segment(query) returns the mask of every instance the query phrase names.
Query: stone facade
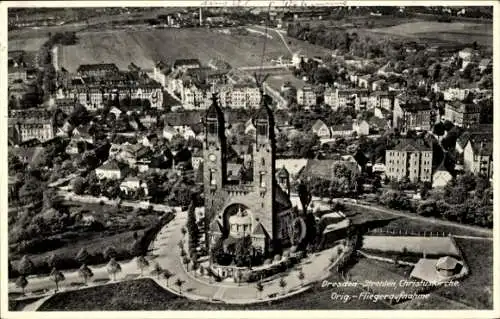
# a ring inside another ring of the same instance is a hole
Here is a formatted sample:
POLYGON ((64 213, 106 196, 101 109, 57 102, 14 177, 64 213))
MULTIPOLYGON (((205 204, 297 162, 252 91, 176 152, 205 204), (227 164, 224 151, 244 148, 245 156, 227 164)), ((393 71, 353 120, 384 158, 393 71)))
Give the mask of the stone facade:
MULTIPOLYGON (((275 144, 273 115, 267 105, 261 105, 254 120, 256 130, 251 164, 253 168, 253 180, 235 182, 227 178, 228 155, 224 124, 224 116, 218 104, 217 98, 214 94, 212 105, 207 111, 205 122, 206 127, 203 151, 203 157, 205 204, 206 218, 205 223, 208 227, 208 242, 209 246, 213 245, 218 238, 222 237, 226 240, 233 240, 238 237, 234 235, 233 227, 241 227, 252 239, 252 246, 257 249, 262 250, 265 254, 270 253, 282 245, 287 245, 289 239, 287 233, 278 231, 288 226, 280 223, 289 220, 288 215, 292 214, 291 203, 287 193, 278 185, 275 170, 275 144), (245 219, 246 223, 242 226, 236 223, 234 216, 240 216, 236 219, 245 219)), ((280 184, 286 184, 282 179, 280 184)))

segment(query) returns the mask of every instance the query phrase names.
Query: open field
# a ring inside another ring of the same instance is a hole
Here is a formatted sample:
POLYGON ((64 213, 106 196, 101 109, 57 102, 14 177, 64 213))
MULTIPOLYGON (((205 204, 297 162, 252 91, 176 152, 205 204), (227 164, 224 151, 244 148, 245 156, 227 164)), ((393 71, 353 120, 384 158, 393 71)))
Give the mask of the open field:
POLYGON ((493 31, 492 24, 485 24, 465 22, 459 22, 443 23, 431 21, 422 21, 418 22, 410 22, 384 28, 367 29, 363 29, 364 32, 387 35, 389 36, 406 37, 417 39, 434 41, 462 43, 466 44, 475 41, 480 45, 489 46, 493 46, 493 31))
MULTIPOLYGON (((129 30, 114 30, 98 32, 86 32, 78 34, 79 41, 77 45, 64 47, 61 64, 70 71, 75 71, 79 64, 109 62, 116 63, 119 68, 126 68, 131 61, 143 68, 152 68, 155 61, 162 59, 169 61, 185 58, 198 58, 202 63, 206 63, 213 58, 219 57, 226 61, 234 67, 260 65, 264 39, 262 35, 229 35, 207 29, 155 29, 135 31, 129 30)), ((277 34, 274 38, 266 40, 266 55, 269 60, 289 53, 286 47, 277 34)))
POLYGON ((34 51, 38 51, 46 40, 49 39, 46 37, 41 37, 37 38, 30 38, 11 40, 8 43, 8 50, 11 51, 15 50, 34 51))

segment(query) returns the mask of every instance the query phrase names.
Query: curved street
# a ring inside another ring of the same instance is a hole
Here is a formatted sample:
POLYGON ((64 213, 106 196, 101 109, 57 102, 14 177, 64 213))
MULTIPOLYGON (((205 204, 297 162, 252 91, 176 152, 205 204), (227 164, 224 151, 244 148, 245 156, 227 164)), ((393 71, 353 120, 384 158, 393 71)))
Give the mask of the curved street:
MULTIPOLYGON (((187 220, 187 212, 176 213, 175 218, 168 224, 162 228, 155 239, 150 245, 150 268, 155 261, 164 269, 174 274, 169 280, 169 286, 163 277, 155 281, 168 290, 179 291, 173 283, 180 278, 184 283, 182 287, 182 293, 191 298, 240 303, 255 301, 259 297, 265 297, 271 294, 279 295, 290 290, 297 290, 301 288, 302 284, 298 277, 298 270, 291 270, 282 275, 287 284, 284 290, 279 284, 280 277, 263 282, 263 292, 258 294, 255 283, 238 285, 231 283, 210 283, 207 278, 202 279, 187 271, 182 263, 177 243, 184 237, 181 231, 187 220)), ((301 260, 301 267, 305 275, 304 284, 320 280, 327 272, 331 257, 336 254, 336 249, 333 247, 301 260)), ((84 288, 113 282, 106 270, 106 265, 90 267, 94 274, 87 286, 75 287, 75 283, 81 283, 82 279, 78 275, 78 271, 64 271, 65 280, 58 285, 60 291, 84 288)), ((26 289, 28 296, 30 291, 48 290, 44 296, 51 295, 55 289, 55 284, 49 276, 27 278, 29 283, 26 289)), ((134 259, 129 261, 120 263, 122 271, 116 275, 116 281, 134 279, 141 275, 134 259)), ((25 307, 25 311, 33 311, 44 302, 38 301, 25 307)), ((16 287, 14 282, 9 282, 9 292, 21 292, 21 289, 16 287)), ((144 275, 149 277, 151 269, 144 269, 144 275)))

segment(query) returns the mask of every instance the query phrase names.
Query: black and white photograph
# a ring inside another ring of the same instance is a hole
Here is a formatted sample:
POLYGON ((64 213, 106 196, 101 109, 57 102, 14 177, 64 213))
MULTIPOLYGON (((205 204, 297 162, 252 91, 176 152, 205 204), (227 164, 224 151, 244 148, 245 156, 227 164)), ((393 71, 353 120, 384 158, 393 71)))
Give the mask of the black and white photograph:
POLYGON ((441 310, 454 311, 454 319, 481 309, 474 317, 495 316, 494 244, 498 235, 494 230, 494 66, 494 16, 499 6, 494 0, 460 3, 400 1, 382 5, 371 1, 262 1, 26 2, 5 1, 2 45, 2 129, 5 170, 2 175, 2 237, 2 318, 34 317, 75 312, 140 311, 139 316, 154 311, 171 318, 184 311, 205 311, 200 318, 231 311, 293 310, 307 318, 307 310, 324 310, 331 319, 337 311, 352 310, 383 314, 383 318, 398 317, 390 311, 441 310))

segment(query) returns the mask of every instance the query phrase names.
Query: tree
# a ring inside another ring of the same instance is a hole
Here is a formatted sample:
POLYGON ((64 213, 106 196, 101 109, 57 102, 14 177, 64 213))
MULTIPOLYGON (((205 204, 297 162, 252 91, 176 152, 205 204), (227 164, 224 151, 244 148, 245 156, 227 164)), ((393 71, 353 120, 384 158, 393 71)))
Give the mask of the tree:
POLYGON ((191 202, 188 209, 187 222, 186 226, 189 236, 189 240, 188 244, 190 249, 195 249, 198 247, 199 243, 199 230, 196 221, 195 208, 194 203, 192 200, 191 202))
POLYGON ((122 271, 121 266, 114 258, 111 258, 108 264, 107 265, 107 272, 111 275, 113 276, 113 280, 116 280, 116 274, 122 271))
POLYGON ((15 283, 17 288, 22 288, 22 292, 24 296, 25 293, 25 288, 28 284, 28 279, 27 281, 26 276, 22 275, 18 277, 15 283))
POLYGON ((30 258, 25 255, 26 256, 23 256, 18 265, 18 271, 21 275, 26 276, 27 276, 33 273, 35 266, 34 268, 34 264, 30 258))
POLYGON ((163 273, 163 269, 158 262, 155 262, 153 266, 153 268, 151 272, 152 275, 156 275, 158 280, 159 278, 159 276, 163 273))
POLYGON ((148 267, 149 266, 149 262, 144 256, 140 256, 136 258, 136 263, 138 268, 140 269, 141 275, 142 277, 144 269, 148 267))
POLYGON ((94 275, 91 269, 85 264, 84 264, 79 268, 78 273, 78 275, 84 280, 84 284, 87 284, 88 279, 92 277, 94 275))
POLYGON ((103 255, 106 260, 110 259, 111 258, 116 258, 117 254, 117 253, 114 247, 112 246, 108 246, 104 251, 103 255))
POLYGON ((240 267, 249 265, 251 262, 251 240, 250 236, 247 236, 240 239, 236 242, 235 249, 235 255, 234 260, 236 265, 240 267))
POLYGON ((298 278, 301 282, 301 286, 303 286, 303 280, 305 279, 305 275, 302 269, 301 269, 298 274, 298 278))
POLYGON ((175 281, 175 285, 178 286, 179 290, 179 292, 182 296, 182 286, 184 283, 184 281, 179 278, 175 281))
POLYGON ((85 180, 81 177, 77 177, 71 182, 73 192, 78 195, 80 195, 84 194, 85 190, 85 180))
POLYGON ((188 268, 188 266, 190 262, 190 260, 186 255, 185 257, 183 257, 182 262, 186 267, 186 271, 188 268))
POLYGON ((76 260, 81 264, 85 264, 89 262, 89 258, 90 256, 88 252, 85 248, 82 247, 79 251, 76 256, 76 260))
POLYGON ((53 253, 53 254, 50 255, 47 261, 48 266, 51 268, 58 268, 59 266, 60 261, 57 255, 53 253))
POLYGON ((172 276, 173 278, 173 275, 175 274, 171 273, 168 269, 164 271, 162 275, 164 275, 162 276, 166 279, 167 287, 169 284, 169 280, 172 276))
POLYGON ((284 277, 281 277, 280 282, 279 280, 279 285, 282 289, 282 293, 284 294, 285 292, 285 287, 287 286, 287 282, 285 281, 284 277))
POLYGON ((59 283, 60 282, 65 280, 64 274, 55 268, 53 268, 50 274, 51 279, 56 285, 56 291, 58 291, 59 285, 58 287, 59 283))
POLYGON ((30 175, 25 181, 23 185, 19 190, 19 197, 22 204, 29 204, 38 202, 43 196, 43 190, 44 188, 41 182, 36 178, 30 175))
POLYGON ((264 287, 261 281, 258 281, 256 285, 257 293, 257 298, 261 299, 262 290, 263 292, 264 287))

